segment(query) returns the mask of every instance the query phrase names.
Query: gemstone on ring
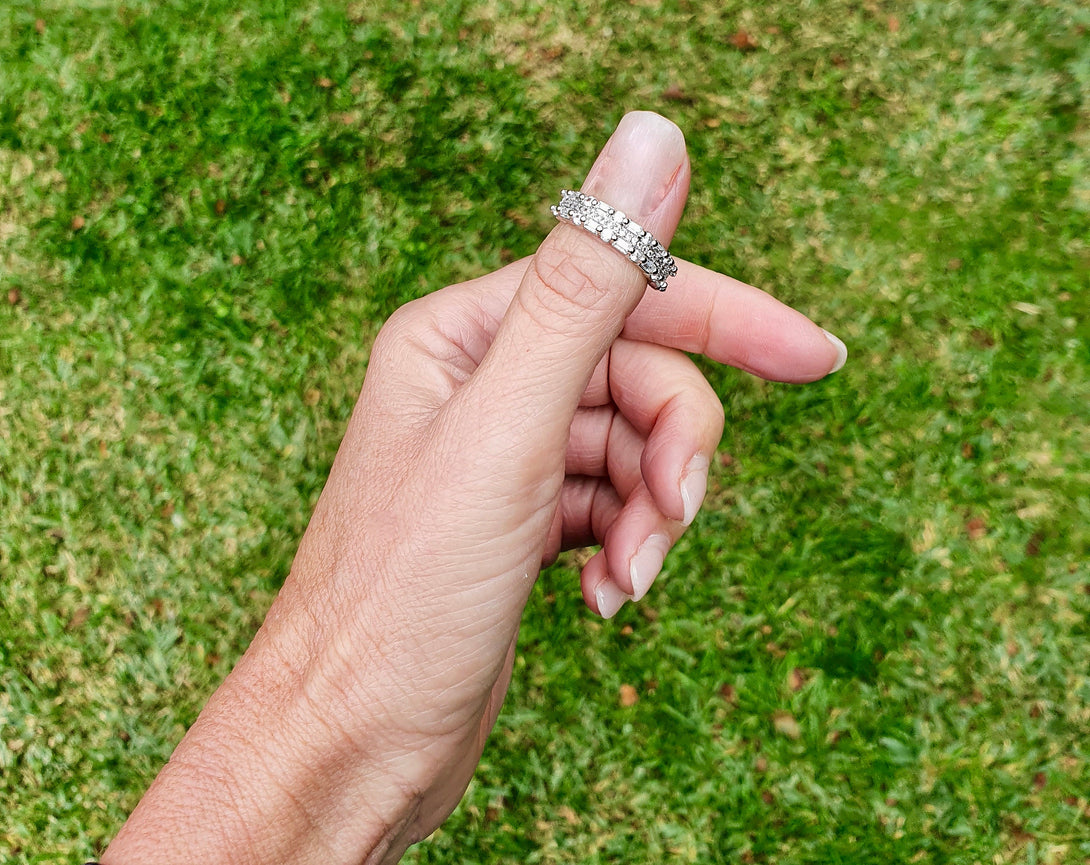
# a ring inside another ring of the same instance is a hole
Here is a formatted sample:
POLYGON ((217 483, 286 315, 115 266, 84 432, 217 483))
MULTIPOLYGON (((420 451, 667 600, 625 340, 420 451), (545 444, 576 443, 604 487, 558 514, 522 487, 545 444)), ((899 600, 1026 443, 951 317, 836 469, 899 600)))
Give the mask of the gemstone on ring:
POLYGON ((646 277, 649 286, 659 291, 666 291, 667 279, 677 274, 676 263, 665 247, 644 228, 631 220, 624 213, 593 197, 582 192, 564 189, 559 203, 551 207, 551 212, 557 219, 582 228, 611 246, 639 267, 646 277))

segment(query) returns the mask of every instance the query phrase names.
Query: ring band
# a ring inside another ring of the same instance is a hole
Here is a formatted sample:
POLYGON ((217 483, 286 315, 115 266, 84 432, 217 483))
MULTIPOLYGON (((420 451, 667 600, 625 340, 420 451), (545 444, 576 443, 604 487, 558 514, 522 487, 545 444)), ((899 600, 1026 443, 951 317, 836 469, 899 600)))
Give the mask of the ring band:
POLYGON ((551 207, 551 212, 557 219, 585 229, 623 254, 643 271, 649 286, 659 291, 666 291, 667 279, 677 274, 676 263, 664 246, 649 232, 628 218, 624 213, 593 197, 580 192, 565 189, 561 191, 561 198, 558 204, 551 207))

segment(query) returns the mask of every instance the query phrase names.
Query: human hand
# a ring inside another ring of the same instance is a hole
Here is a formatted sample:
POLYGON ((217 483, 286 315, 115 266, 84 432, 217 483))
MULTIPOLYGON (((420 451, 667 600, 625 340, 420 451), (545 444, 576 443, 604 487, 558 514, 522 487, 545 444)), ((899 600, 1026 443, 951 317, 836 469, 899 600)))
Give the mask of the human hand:
MULTIPOLYGON (((722 431, 723 407, 685 351, 698 352, 772 379, 801 382, 820 378, 844 362, 843 347, 802 316, 755 289, 682 261, 666 295, 647 291, 642 271, 582 230, 561 223, 530 259, 406 305, 391 318, 376 340, 362 394, 290 575, 251 648, 212 700, 102 860, 107 865, 173 857, 210 862, 394 862, 409 844, 433 830, 454 808, 472 774, 507 689, 520 617, 540 567, 565 547, 602 544, 581 572, 582 593, 591 609, 609 618, 626 599, 643 597, 704 497, 708 467, 722 431)), ((681 133, 663 118, 643 113, 625 117, 583 184, 583 190, 625 211, 666 244, 674 233, 688 192, 689 168, 681 133)))

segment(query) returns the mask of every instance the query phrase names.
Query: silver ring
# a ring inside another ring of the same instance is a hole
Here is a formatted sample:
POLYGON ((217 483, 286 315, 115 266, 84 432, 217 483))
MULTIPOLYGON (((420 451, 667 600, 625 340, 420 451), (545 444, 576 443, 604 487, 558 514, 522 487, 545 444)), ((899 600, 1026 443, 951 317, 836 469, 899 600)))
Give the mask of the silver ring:
POLYGON ((666 291, 667 279, 677 274, 676 263, 664 246, 649 232, 628 218, 624 213, 593 197, 580 192, 565 189, 561 191, 561 198, 558 204, 551 207, 551 212, 557 219, 584 229, 623 254, 643 271, 649 286, 659 291, 666 291))

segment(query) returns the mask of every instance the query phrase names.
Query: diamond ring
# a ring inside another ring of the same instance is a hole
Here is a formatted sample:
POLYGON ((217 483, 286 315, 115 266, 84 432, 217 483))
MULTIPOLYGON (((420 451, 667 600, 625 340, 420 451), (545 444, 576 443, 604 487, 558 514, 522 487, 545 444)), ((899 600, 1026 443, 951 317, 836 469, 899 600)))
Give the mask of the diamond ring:
POLYGON ((585 193, 565 189, 561 191, 561 198, 558 204, 551 207, 551 211, 557 219, 584 229, 623 254, 643 271, 649 286, 659 291, 666 291, 667 279, 677 274, 676 263, 664 246, 649 232, 628 218, 624 213, 585 193))

